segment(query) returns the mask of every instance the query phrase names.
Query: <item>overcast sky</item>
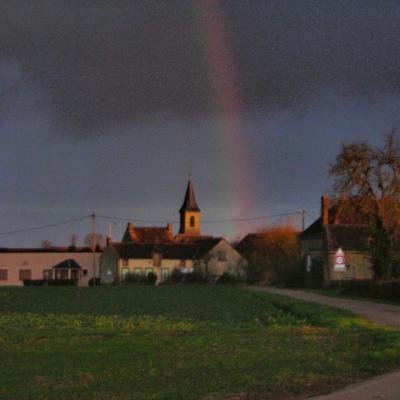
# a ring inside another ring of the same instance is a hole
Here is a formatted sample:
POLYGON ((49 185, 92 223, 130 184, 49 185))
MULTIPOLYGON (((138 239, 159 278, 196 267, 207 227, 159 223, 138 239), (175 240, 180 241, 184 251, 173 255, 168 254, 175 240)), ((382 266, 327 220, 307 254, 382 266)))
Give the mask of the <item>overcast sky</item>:
MULTIPOLYGON (((322 1, 170 1, 0 0, 0 232, 45 224, 95 213, 137 220, 175 221, 183 198, 190 162, 196 196, 205 221, 285 213, 303 209, 318 212, 320 195, 331 187, 326 172, 343 141, 362 140, 380 144, 383 135, 400 124, 400 3, 396 1, 322 1)), ((26 234, 0 236, 0 246, 38 245, 42 238, 60 244, 67 243, 69 234, 75 232, 82 238, 91 229, 88 221, 26 234)), ((203 225, 203 232, 232 237, 277 221, 272 218, 250 223, 211 223, 203 225)), ((120 238, 125 221, 119 221, 114 229, 115 240, 120 238)), ((98 228, 105 234, 110 220, 100 220, 98 228)))

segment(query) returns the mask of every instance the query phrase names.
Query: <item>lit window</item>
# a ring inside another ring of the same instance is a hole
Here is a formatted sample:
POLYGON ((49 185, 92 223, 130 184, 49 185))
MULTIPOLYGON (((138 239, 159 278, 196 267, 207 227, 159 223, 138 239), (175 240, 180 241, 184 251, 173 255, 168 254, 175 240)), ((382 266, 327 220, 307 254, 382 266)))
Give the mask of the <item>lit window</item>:
POLYGON ((121 271, 121 280, 125 280, 127 275, 128 275, 130 271, 129 268, 122 268, 121 271))
POLYGON ((142 268, 138 267, 134 268, 134 273, 138 275, 141 275, 142 273, 142 268))
POLYGON ((170 276, 170 272, 168 268, 162 268, 161 270, 162 280, 163 282, 168 281, 168 280, 170 276))

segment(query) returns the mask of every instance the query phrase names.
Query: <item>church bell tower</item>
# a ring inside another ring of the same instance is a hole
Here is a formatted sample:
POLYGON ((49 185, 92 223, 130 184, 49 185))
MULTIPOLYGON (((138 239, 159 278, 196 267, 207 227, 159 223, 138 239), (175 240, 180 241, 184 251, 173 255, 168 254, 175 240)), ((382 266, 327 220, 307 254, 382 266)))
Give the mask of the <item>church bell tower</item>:
POLYGON ((180 227, 179 234, 188 235, 200 235, 200 216, 201 212, 196 202, 194 193, 193 188, 191 177, 189 177, 188 183, 184 200, 182 206, 179 211, 180 213, 180 227))

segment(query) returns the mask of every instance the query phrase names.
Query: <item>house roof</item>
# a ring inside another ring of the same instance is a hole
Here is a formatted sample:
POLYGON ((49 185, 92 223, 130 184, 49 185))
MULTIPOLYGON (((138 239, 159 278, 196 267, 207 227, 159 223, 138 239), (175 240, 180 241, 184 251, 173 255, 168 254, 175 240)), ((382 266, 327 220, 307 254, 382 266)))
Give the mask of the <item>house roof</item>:
MULTIPOLYGON (((62 247, 37 248, 0 248, 0 253, 92 253, 92 249, 89 247, 77 247, 73 248, 64 246, 62 247)), ((101 251, 96 250, 96 253, 101 253, 101 251)))
POLYGON ((356 251, 365 252, 370 250, 369 241, 369 231, 367 227, 363 226, 335 225, 325 225, 326 235, 326 239, 327 247, 328 251, 336 251, 340 247, 345 251, 356 251))
POLYGON ((304 231, 300 233, 300 238, 303 238, 307 236, 321 236, 323 232, 322 231, 323 228, 322 219, 323 218, 319 217, 309 226, 304 231))
POLYGON ((59 263, 52 267, 54 269, 81 269, 81 266, 73 259, 67 259, 59 263))
POLYGON ((192 182, 190 177, 189 180, 184 200, 182 205, 179 211, 181 212, 188 211, 200 211, 200 209, 197 204, 195 198, 192 182))
POLYGON ((152 243, 154 244, 146 243, 111 243, 120 258, 127 259, 137 258, 146 259, 151 258, 154 252, 159 252, 164 259, 201 259, 214 247, 223 239, 219 238, 200 240, 189 243, 152 243))
POLYGON ((168 227, 134 227, 132 223, 128 223, 127 227, 122 239, 122 242, 133 242, 154 243, 169 242, 173 241, 173 235, 172 230, 168 227))

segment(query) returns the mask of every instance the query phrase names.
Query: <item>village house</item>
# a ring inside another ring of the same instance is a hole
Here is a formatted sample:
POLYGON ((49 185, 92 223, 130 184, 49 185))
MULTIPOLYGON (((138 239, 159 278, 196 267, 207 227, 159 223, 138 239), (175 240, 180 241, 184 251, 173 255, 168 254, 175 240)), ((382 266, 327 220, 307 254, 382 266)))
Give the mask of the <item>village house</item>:
POLYGON ((121 242, 114 242, 108 237, 106 247, 100 261, 100 274, 101 282, 108 284, 121 282, 130 273, 146 275, 152 272, 157 276, 157 283, 167 281, 175 268, 184 273, 188 273, 198 270, 219 277, 224 271, 239 275, 244 261, 240 255, 224 238, 201 235, 201 212, 196 202, 191 178, 189 179, 183 203, 180 209, 180 225, 178 234, 174 236, 172 227, 169 223, 164 227, 135 227, 132 223, 128 223, 121 242))
POLYGON ((310 285, 328 285, 332 282, 346 280, 360 280, 371 279, 373 275, 372 265, 370 255, 368 227, 359 218, 346 212, 346 208, 339 205, 330 206, 328 197, 324 195, 321 199, 321 216, 310 225, 300 236, 300 251, 305 270, 306 283, 310 285), (343 260, 343 267, 337 263, 343 260))
POLYGON ((78 286, 88 286, 90 280, 93 276, 98 275, 100 256, 100 252, 93 253, 89 247, 51 247, 49 248, 0 248, 0 286, 23 286, 24 281, 38 281, 42 280, 47 281, 51 280, 66 281, 78 286))

